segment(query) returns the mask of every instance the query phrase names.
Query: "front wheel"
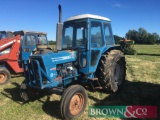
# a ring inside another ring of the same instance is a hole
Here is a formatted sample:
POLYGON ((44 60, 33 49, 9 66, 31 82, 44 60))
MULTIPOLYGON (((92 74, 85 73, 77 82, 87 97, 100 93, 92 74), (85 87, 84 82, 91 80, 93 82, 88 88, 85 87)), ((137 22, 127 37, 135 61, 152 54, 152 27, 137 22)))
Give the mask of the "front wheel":
POLYGON ((71 86, 65 90, 65 91, 62 96, 61 101, 61 114, 63 118, 67 120, 74 119, 80 116, 84 111, 87 104, 87 102, 88 98, 85 90, 84 87, 83 87, 79 85, 73 85, 71 86))
POLYGON ((0 85, 4 85, 5 84, 11 79, 11 75, 9 71, 5 68, 0 68, 0 85))
POLYGON ((20 87, 20 95, 21 99, 25 102, 32 100, 35 100, 40 94, 39 95, 40 91, 36 90, 38 89, 32 88, 26 85, 25 81, 23 81, 20 87))
POLYGON ((28 88, 25 83, 24 81, 23 81, 20 87, 20 95, 23 101, 28 101, 29 99, 29 92, 28 88))

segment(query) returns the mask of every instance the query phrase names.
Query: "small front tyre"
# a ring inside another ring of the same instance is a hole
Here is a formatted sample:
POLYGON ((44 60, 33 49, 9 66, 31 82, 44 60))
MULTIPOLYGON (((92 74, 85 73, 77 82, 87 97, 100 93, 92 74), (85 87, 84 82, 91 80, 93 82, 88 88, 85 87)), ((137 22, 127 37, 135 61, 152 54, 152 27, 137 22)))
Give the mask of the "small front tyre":
POLYGON ((69 87, 68 87, 63 94, 61 100, 61 106, 60 104, 61 113, 62 117, 66 120, 69 120, 74 119, 80 116, 84 111, 87 104, 88 96, 87 96, 85 88, 79 85, 73 85, 69 87))
POLYGON ((11 79, 11 75, 9 71, 5 68, 0 68, 0 85, 4 85, 5 84, 11 79))
POLYGON ((36 100, 34 99, 38 98, 39 94, 40 96, 40 91, 36 90, 38 89, 32 88, 26 85, 25 81, 23 81, 20 87, 20 95, 21 99, 25 102, 27 102, 31 100, 36 100))
POLYGON ((24 101, 28 101, 29 99, 29 93, 28 88, 25 83, 24 81, 23 81, 20 87, 20 95, 22 100, 24 101))

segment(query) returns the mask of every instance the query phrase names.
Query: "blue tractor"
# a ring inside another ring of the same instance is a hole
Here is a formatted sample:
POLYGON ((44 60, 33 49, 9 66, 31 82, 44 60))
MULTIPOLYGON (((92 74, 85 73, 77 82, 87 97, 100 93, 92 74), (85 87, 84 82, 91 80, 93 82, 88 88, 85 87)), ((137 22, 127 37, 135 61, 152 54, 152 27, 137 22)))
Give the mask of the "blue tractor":
POLYGON ((61 114, 64 119, 74 119, 80 116, 83 112, 87 104, 87 99, 88 99, 85 88, 92 88, 93 90, 100 89, 107 90, 115 92, 120 89, 124 82, 126 73, 126 67, 125 58, 120 47, 116 46, 114 40, 111 27, 111 23, 110 19, 100 16, 88 14, 79 15, 71 17, 64 22, 62 31, 61 14, 61 7, 59 6, 60 13, 59 22, 57 25, 57 51, 53 51, 44 46, 38 49, 34 54, 30 56, 29 60, 24 60, 24 71, 25 79, 21 86, 21 92, 20 94, 23 100, 28 101, 31 96, 35 91, 35 94, 43 90, 61 90, 63 94, 62 95, 60 107, 61 114))

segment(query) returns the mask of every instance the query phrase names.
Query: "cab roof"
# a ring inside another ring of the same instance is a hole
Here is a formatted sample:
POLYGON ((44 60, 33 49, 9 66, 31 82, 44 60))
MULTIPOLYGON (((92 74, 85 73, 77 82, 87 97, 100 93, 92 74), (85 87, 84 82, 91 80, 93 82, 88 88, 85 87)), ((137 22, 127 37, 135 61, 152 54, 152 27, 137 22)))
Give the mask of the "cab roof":
POLYGON ((5 31, 0 31, 0 33, 13 33, 15 31, 9 31, 3 30, 5 31))
POLYGON ((89 18, 96 19, 100 20, 111 21, 110 19, 102 16, 90 14, 81 14, 83 15, 79 15, 73 16, 67 19, 66 21, 69 21, 82 19, 89 18))
POLYGON ((24 34, 28 33, 39 34, 48 34, 46 32, 42 32, 34 31, 21 30, 19 31, 15 31, 14 34, 24 34))

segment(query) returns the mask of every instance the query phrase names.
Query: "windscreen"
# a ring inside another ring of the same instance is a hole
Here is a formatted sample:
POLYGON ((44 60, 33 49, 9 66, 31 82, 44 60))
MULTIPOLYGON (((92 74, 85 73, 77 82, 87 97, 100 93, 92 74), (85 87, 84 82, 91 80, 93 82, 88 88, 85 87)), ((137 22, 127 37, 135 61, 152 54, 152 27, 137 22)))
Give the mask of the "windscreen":
POLYGON ((64 29, 63 27, 64 31, 63 36, 62 49, 72 49, 81 47, 82 48, 83 46, 84 48, 87 40, 87 32, 86 21, 80 22, 75 22, 71 21, 73 22, 66 22, 64 25, 64 29))

